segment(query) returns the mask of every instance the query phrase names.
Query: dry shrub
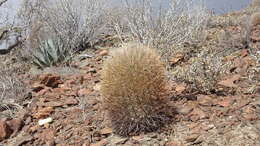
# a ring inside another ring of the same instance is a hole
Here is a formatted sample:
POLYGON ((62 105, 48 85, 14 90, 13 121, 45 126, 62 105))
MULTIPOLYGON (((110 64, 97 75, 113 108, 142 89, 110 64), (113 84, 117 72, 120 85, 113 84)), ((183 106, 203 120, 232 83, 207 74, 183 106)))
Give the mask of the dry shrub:
POLYGON ((22 82, 16 77, 16 75, 13 70, 7 69, 6 68, 2 66, 0 72, 1 76, 0 77, 0 111, 3 117, 4 116, 14 116, 14 115, 16 111, 20 111, 22 108, 22 106, 20 104, 24 98, 26 93, 26 89, 22 82))
POLYGON ((238 50, 242 49, 246 49, 250 48, 250 36, 252 31, 251 30, 252 28, 250 24, 250 19, 245 15, 238 19, 242 22, 236 23, 236 26, 231 25, 231 24, 226 26, 221 30, 218 33, 217 39, 216 42, 217 42, 216 47, 219 55, 220 54, 222 56, 226 56, 231 54, 238 50), (232 30, 232 28, 237 28, 237 30, 232 30))
MULTIPOLYGON (((162 55, 163 59, 167 59, 172 54, 172 50, 174 50, 173 45, 182 44, 186 42, 190 42, 199 41, 203 40, 203 33, 207 22, 209 17, 209 14, 206 9, 202 0, 197 1, 183 0, 171 0, 169 6, 157 6, 164 3, 161 1, 155 2, 158 4, 152 3, 155 1, 147 0, 135 0, 133 1, 125 0, 125 5, 121 14, 124 15, 120 22, 115 24, 122 24, 127 28, 128 32, 133 40, 137 40, 138 42, 158 49, 162 55)), ((119 28, 120 25, 115 25, 117 31, 120 36, 122 34, 119 28)))
POLYGON ((40 41, 52 38, 61 39, 67 49, 83 49, 98 40, 98 38, 101 34, 105 32, 105 19, 103 19, 105 14, 104 9, 104 5, 102 5, 102 0, 39 0, 27 0, 23 2, 23 7, 20 13, 22 21, 26 29, 25 36, 29 36, 27 37, 29 47, 37 47, 40 41))
POLYGON ((222 76, 228 72, 229 67, 231 64, 230 62, 224 63, 223 58, 213 53, 210 53, 206 51, 202 51, 198 56, 190 59, 188 64, 184 66, 179 66, 177 67, 173 70, 173 74, 176 79, 180 81, 183 81, 189 84, 192 90, 194 90, 198 91, 202 93, 206 93, 215 92, 217 82, 222 76))
POLYGON ((166 106, 165 100, 166 86, 166 76, 165 69, 163 65, 155 51, 146 47, 139 45, 132 45, 116 50, 112 53, 112 57, 107 60, 104 65, 101 76, 102 80, 101 87, 101 91, 103 98, 103 106, 107 109, 109 118, 111 119, 112 126, 116 134, 123 135, 136 134, 140 132, 150 132, 159 128, 164 122, 168 120, 166 113, 164 113, 163 106, 166 106))

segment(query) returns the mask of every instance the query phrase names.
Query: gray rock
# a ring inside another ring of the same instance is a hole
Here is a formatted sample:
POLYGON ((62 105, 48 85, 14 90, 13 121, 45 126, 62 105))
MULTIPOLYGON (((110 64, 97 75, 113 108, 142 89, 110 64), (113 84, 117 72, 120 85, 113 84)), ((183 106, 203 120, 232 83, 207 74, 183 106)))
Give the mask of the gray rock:
POLYGON ((7 34, 7 36, 2 38, 2 40, 0 40, 0 54, 6 54, 8 53, 21 42, 19 40, 20 35, 17 33, 12 32, 12 33, 7 34))

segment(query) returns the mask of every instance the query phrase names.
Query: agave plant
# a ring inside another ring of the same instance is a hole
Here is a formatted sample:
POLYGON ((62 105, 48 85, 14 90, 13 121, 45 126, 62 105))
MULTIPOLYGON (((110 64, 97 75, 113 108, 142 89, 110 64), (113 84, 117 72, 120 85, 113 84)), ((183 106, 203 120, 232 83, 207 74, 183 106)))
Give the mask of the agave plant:
POLYGON ((47 67, 54 66, 62 62, 67 60, 70 53, 70 51, 66 48, 64 47, 63 43, 59 40, 48 39, 48 40, 42 42, 42 44, 36 50, 33 54, 33 64, 41 68, 47 67))

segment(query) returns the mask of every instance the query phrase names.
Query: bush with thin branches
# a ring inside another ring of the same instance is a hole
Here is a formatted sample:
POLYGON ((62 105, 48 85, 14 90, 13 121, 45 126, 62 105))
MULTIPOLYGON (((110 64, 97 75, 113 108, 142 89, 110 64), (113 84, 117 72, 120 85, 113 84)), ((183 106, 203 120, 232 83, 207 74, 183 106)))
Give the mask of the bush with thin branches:
MULTIPOLYGON (((2 115, 3 116, 14 116, 14 113, 17 111, 22 109, 22 106, 18 103, 21 103, 22 99, 26 96, 26 90, 27 90, 25 86, 17 77, 15 73, 12 72, 14 71, 6 68, 7 67, 1 66, 0 75, 1 73, 0 80, 0 112, 2 115), (3 112, 6 111, 8 112, 3 112)), ((0 117, 1 119, 1 115, 0 117)))
MULTIPOLYGON (((124 0, 125 4, 123 10, 123 18, 115 25, 115 29, 118 34, 121 35, 120 32, 125 31, 125 28, 120 29, 119 24, 125 24, 133 40, 136 40, 141 43, 157 48, 161 51, 162 55, 170 55, 173 49, 174 45, 182 44, 188 42, 198 41, 203 39, 203 31, 209 18, 209 14, 204 4, 203 0, 196 1, 184 0, 170 0, 170 7, 164 6, 160 7, 156 7, 152 0, 136 0, 130 2, 129 0, 124 0)), ((160 1, 161 3, 164 1, 160 1)))
POLYGON ((102 4, 102 0, 52 0, 26 0, 23 4, 20 14, 22 22, 24 22, 24 26, 26 29, 25 36, 27 36, 28 44, 29 48, 37 48, 41 42, 53 38, 58 39, 62 41, 64 47, 69 50, 75 50, 84 49, 97 41, 99 36, 103 34, 106 30, 105 31, 104 7, 102 4))

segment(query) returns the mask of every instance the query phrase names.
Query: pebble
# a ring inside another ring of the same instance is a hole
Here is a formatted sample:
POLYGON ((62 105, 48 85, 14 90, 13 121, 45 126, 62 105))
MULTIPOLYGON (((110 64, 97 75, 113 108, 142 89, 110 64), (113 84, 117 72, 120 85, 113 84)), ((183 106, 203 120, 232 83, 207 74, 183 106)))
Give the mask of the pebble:
POLYGON ((50 123, 54 120, 50 117, 48 118, 39 120, 38 123, 40 126, 48 123, 50 123))

